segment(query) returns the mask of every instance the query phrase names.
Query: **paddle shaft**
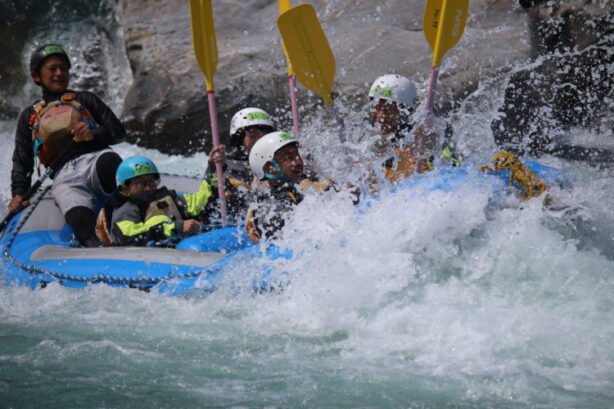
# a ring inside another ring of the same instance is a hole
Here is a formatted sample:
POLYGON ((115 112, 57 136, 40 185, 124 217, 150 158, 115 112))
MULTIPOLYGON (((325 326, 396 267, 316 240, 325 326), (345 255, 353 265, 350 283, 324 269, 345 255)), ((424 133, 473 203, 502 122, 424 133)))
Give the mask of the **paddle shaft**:
MULTIPOLYGON (((285 46, 282 41, 282 47, 287 63, 289 84, 291 104, 292 115, 293 121, 293 130, 294 136, 297 140, 300 135, 299 119, 298 110, 296 83, 296 76, 295 74, 285 46)), ((291 4, 290 0, 279 0, 278 4, 279 6, 279 14, 281 15, 290 8, 291 4)))
POLYGON ((289 77, 289 82, 291 105, 293 121, 293 129, 295 138, 299 139, 300 134, 299 121, 298 105, 297 101, 296 82, 296 78, 295 74, 289 74, 288 79, 289 77))
POLYGON ((423 28, 426 39, 433 51, 432 68, 426 102, 426 127, 430 128, 432 121, 432 113, 439 72, 439 68, 444 55, 450 49, 457 43, 463 34, 465 23, 467 17, 468 5, 469 0, 427 0, 423 22, 423 28))
MULTIPOLYGON (((216 70, 218 55, 214 21, 212 7, 212 0, 190 0, 190 11, 192 27, 192 33, 195 56, 201 70, 205 76, 208 99, 209 111, 213 144, 214 148, 220 146, 215 99, 214 84, 214 77, 216 70)), ((224 182, 222 163, 216 161, 215 165, 217 178, 218 192, 220 203, 223 223, 226 224, 227 218, 227 206, 224 182)))
POLYGON ((431 128, 432 124, 432 113, 434 102, 434 98, 436 90, 438 78, 439 71, 439 67, 432 66, 431 75, 429 85, 426 102, 426 124, 427 128, 431 128))
POLYGON ((325 105, 339 126, 339 138, 341 143, 345 142, 344 128, 334 108, 331 93, 332 84, 336 70, 335 59, 327 39, 312 5, 308 4, 303 4, 284 10, 280 3, 280 15, 278 19, 278 25, 288 59, 298 79, 306 88, 319 95, 323 100, 325 105))
MULTIPOLYGON (((227 223, 227 205, 224 182, 223 171, 223 166, 221 162, 217 161, 215 163, 217 178, 218 193, 221 207, 222 217, 222 221, 224 225, 227 223)), ((215 101, 215 93, 213 89, 208 90, 208 101, 213 143, 213 147, 218 147, 220 144, 215 101)))

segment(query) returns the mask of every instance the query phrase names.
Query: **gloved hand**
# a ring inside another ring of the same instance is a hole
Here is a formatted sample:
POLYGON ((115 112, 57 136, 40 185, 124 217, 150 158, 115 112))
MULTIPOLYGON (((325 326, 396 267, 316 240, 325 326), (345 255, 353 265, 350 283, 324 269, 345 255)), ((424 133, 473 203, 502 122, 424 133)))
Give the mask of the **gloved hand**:
POLYGON ((323 178, 316 180, 311 180, 308 178, 302 180, 299 184, 299 189, 303 191, 308 190, 306 189, 312 188, 317 191, 323 192, 329 189, 333 186, 331 181, 327 179, 323 178))

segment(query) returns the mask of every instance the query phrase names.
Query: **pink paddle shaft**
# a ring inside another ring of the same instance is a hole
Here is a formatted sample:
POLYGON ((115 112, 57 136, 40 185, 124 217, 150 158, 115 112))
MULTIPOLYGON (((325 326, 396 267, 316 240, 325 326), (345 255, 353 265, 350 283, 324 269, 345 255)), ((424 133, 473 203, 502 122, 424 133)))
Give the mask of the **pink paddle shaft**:
POLYGON ((430 128, 432 124, 432 111, 434 103, 434 97, 438 78, 439 68, 437 67, 432 67, 432 69, 427 97, 426 103, 427 119, 427 127, 430 128))
MULTIPOLYGON (((221 206, 223 224, 226 224, 227 220, 227 206, 224 183, 223 172, 223 167, 222 162, 215 162, 217 178, 218 193, 219 195, 221 206)), ((220 144, 216 111, 215 97, 213 89, 208 92, 208 102, 211 125, 213 144, 214 147, 218 147, 220 144)))
POLYGON ((300 134, 299 123, 299 119, 297 99, 295 82, 296 76, 294 75, 289 75, 289 81, 291 104, 293 120, 293 125, 294 135, 296 139, 299 139, 300 134))

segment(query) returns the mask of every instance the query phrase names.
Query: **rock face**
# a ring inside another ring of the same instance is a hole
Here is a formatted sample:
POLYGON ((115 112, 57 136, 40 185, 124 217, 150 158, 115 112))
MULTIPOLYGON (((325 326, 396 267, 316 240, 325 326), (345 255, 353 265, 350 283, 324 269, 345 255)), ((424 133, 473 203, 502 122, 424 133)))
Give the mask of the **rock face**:
POLYGON ((520 1, 527 12, 531 36, 531 54, 535 61, 531 66, 514 73, 506 90, 504 103, 500 110, 500 117, 491 124, 496 143, 506 148, 521 153, 527 152, 534 155, 549 153, 569 159, 607 161, 612 160, 612 153, 568 145, 563 141, 572 127, 600 128, 603 120, 610 120, 614 107, 614 5, 611 1, 593 0, 547 1, 533 0, 520 1))
MULTIPOLYGON (((188 1, 183 0, 118 0, 116 10, 124 32, 127 53, 135 79, 125 101, 123 118, 129 131, 131 141, 169 153, 188 153, 210 148, 210 127, 204 78, 193 55, 188 1)), ((413 78, 424 92, 430 74, 431 52, 422 32, 423 1, 384 0, 377 2, 365 0, 317 0, 309 2, 314 5, 336 58, 337 73, 333 92, 346 104, 364 104, 369 84, 378 76, 387 73, 397 73, 413 78)), ((215 83, 220 136, 225 141, 230 117, 240 108, 254 105, 264 108, 276 116, 282 128, 291 129, 286 65, 276 24, 278 6, 275 0, 227 0, 213 3, 219 54, 215 83)), ((445 56, 438 94, 440 111, 454 108, 453 103, 477 87, 481 79, 507 67, 514 61, 526 59, 530 51, 526 21, 519 7, 507 1, 473 0, 465 34, 458 45, 445 56)), ((299 86, 301 114, 307 116, 316 109, 317 98, 299 86)))

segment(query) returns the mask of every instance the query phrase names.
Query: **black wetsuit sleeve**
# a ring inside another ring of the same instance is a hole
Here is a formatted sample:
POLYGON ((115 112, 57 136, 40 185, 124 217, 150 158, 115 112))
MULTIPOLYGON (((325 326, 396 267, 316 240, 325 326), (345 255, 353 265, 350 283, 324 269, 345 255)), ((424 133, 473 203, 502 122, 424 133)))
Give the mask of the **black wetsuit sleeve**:
POLYGON ((15 136, 15 143, 12 160, 13 164, 11 174, 11 190, 12 196, 21 195, 25 194, 31 185, 31 179, 34 166, 34 158, 32 136, 32 132, 29 126, 29 122, 30 116, 35 113, 30 106, 19 115, 15 136))
POLYGON ((97 150, 104 149, 111 145, 119 143, 125 139, 126 133, 124 126, 109 107, 98 97, 93 93, 85 91, 76 92, 76 99, 86 107, 99 127, 93 129, 94 139, 91 143, 96 145, 97 150))

